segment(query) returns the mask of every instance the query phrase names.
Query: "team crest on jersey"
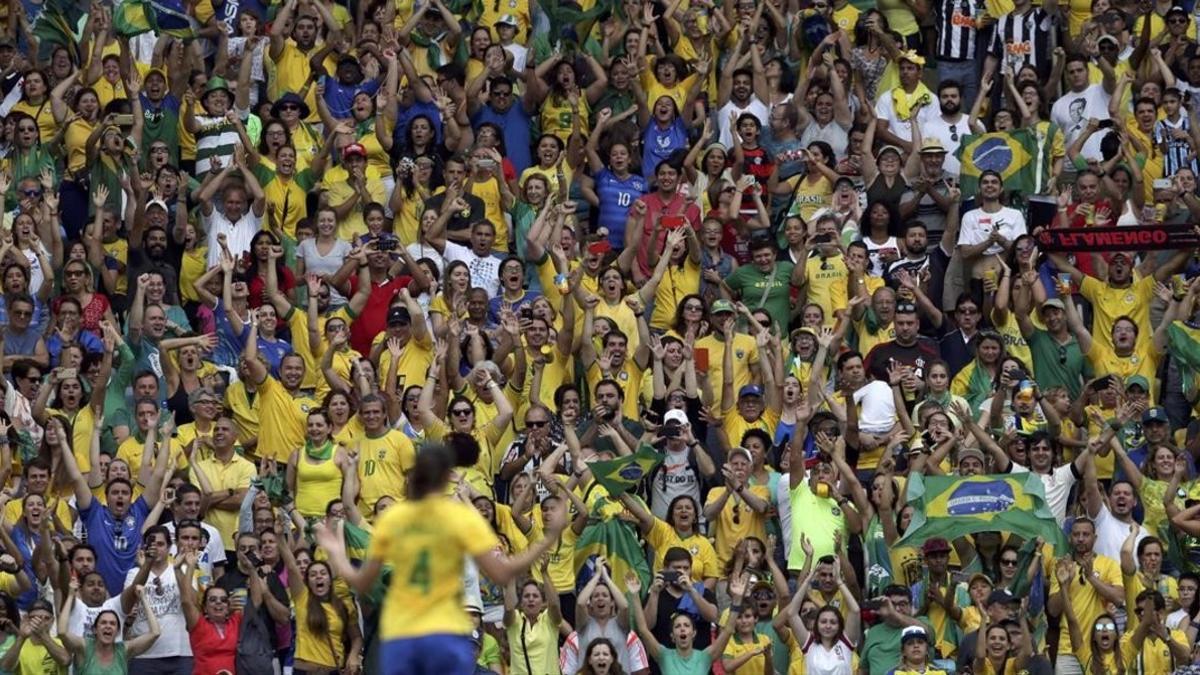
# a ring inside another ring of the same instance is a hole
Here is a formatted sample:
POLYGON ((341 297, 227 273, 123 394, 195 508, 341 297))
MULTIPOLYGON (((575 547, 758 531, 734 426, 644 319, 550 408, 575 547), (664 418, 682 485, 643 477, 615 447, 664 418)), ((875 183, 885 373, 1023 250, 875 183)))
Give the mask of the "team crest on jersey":
POLYGON ((386 450, 384 449, 380 449, 377 453, 379 461, 380 460, 384 460, 386 457, 386 450))
POLYGON ((136 521, 133 515, 129 513, 126 517, 124 521, 124 526, 127 528, 134 528, 136 525, 136 521))
POLYGON ((1133 294, 1131 293, 1127 293, 1125 297, 1125 302, 1131 304, 1135 302, 1135 298, 1133 294))
POLYGON ((744 359, 746 355, 745 350, 739 349, 735 349, 735 355, 737 359, 744 359))

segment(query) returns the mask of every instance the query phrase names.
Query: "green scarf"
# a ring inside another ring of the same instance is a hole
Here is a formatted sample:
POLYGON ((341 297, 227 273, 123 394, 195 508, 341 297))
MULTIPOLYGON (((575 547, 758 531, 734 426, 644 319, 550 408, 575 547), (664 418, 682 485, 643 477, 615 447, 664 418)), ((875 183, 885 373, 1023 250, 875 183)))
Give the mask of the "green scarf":
POLYGON ((427 64, 432 71, 435 71, 443 65, 442 56, 442 48, 439 42, 448 34, 444 32, 434 37, 430 38, 425 36, 419 31, 414 30, 411 34, 409 38, 411 42, 419 47, 425 48, 426 52, 426 60, 427 64))
POLYGON ((321 447, 314 447, 311 441, 306 439, 305 444, 305 452, 308 458, 313 460, 322 461, 328 460, 333 456, 334 444, 332 440, 326 441, 321 447))

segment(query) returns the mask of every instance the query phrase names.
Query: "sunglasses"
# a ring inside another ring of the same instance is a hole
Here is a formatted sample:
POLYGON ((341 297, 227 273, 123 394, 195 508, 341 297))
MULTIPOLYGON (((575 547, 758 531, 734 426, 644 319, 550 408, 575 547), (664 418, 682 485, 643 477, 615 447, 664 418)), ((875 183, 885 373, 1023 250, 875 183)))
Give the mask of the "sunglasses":
POLYGON ((21 191, 22 195, 29 197, 36 197, 42 195, 42 191, 39 189, 23 189, 21 191))
POLYGON ((297 111, 301 108, 296 104, 285 104, 280 106, 280 111, 297 111))
POLYGON ((470 409, 461 408, 451 411, 451 414, 455 416, 468 416, 472 414, 474 410, 470 409))
POLYGON ((1016 559, 1001 559, 1000 564, 1004 566, 1016 566, 1018 562, 1016 559))
POLYGON ((63 273, 67 277, 78 277, 86 275, 86 271, 82 270, 68 270, 63 273))
MULTIPOLYGON (((1116 630, 1116 625, 1112 622, 1097 622, 1094 626, 1094 630, 1116 630)), ((1139 615, 1141 613, 1139 609, 1138 611, 1139 615)))
POLYGON ((536 421, 526 421, 524 426, 531 428, 541 428, 545 427, 550 423, 547 421, 540 420, 536 421))

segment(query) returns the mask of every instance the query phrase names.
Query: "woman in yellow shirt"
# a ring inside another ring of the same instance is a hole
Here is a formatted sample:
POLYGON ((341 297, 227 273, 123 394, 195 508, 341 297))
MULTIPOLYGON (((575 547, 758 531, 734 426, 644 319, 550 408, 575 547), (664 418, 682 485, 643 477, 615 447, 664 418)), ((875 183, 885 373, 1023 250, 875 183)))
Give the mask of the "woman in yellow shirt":
POLYGON ((1015 675, 1022 672, 1031 654, 1031 641, 1028 634, 1028 626, 1020 616, 1018 620, 1024 637, 1015 654, 1010 654, 1011 645, 1008 630, 1005 626, 998 624, 991 624, 989 615, 983 611, 979 636, 976 642, 976 651, 973 664, 973 674, 978 675, 1015 675))
POLYGON ((22 112, 31 116, 38 124, 40 140, 44 143, 49 142, 55 135, 58 125, 53 115, 46 75, 43 71, 35 69, 27 72, 22 80, 22 97, 11 109, 15 112, 22 112))
POLYGON ((295 666, 297 671, 314 672, 359 672, 361 665, 361 651, 363 640, 353 605, 348 605, 335 591, 335 578, 330 564, 324 561, 312 561, 302 572, 292 552, 290 537, 285 536, 279 550, 288 572, 288 586, 295 614, 295 666))
MULTIPOLYGON (((388 205, 394 215, 393 230, 404 246, 419 242, 422 229, 430 227, 438 218, 437 210, 425 210, 424 201, 432 195, 431 181, 434 171, 434 160, 428 157, 406 158, 400 159, 395 172, 396 178, 388 205)), ((423 256, 415 255, 418 259, 423 256)))
POLYGON ((332 426, 327 412, 321 409, 314 409, 307 414, 306 436, 305 447, 292 451, 287 468, 287 482, 291 494, 296 496, 296 507, 302 516, 310 520, 325 517, 328 503, 340 498, 344 473, 348 465, 348 452, 331 439, 332 426))
POLYGON ((620 500, 627 510, 637 519, 642 535, 655 551, 653 570, 657 571, 663 567, 666 550, 677 547, 686 550, 691 554, 693 579, 702 581, 712 590, 721 574, 717 566, 716 554, 710 541, 699 529, 698 518, 699 508, 694 498, 688 495, 681 495, 672 500, 668 506, 666 521, 656 518, 643 503, 627 494, 621 494, 620 500))
MULTIPOLYGON (((397 675, 414 672, 469 672, 475 660, 475 647, 469 638, 475 626, 464 608, 461 596, 464 558, 470 555, 483 575, 498 583, 508 583, 545 554, 558 540, 566 524, 565 511, 546 522, 545 536, 520 554, 511 557, 494 552, 500 541, 476 509, 446 495, 454 465, 474 465, 474 457, 458 457, 441 444, 423 445, 408 476, 408 500, 394 504, 376 521, 366 559, 358 569, 349 561, 342 536, 319 524, 315 530, 319 544, 329 553, 329 562, 339 575, 357 592, 368 593, 386 565, 392 567, 392 579, 384 604, 380 629, 382 644, 378 670, 381 675, 397 675), (453 521, 453 529, 443 526, 453 521)), ((557 630, 554 653, 557 668, 557 630)))
POLYGON ((540 107, 541 132, 545 134, 553 134, 566 144, 573 132, 576 114, 580 130, 586 133, 590 126, 590 106, 595 104, 605 93, 608 83, 607 74, 602 65, 587 51, 580 54, 587 62, 593 74, 593 82, 581 92, 573 63, 562 59, 562 54, 556 55, 537 65, 535 72, 536 77, 529 78, 526 100, 540 107), (550 84, 546 84, 548 74, 550 84))
POLYGON ((456 318, 461 319, 464 311, 467 295, 471 285, 469 268, 464 261, 458 260, 448 263, 444 273, 445 280, 440 291, 431 301, 429 311, 433 331, 436 337, 443 338, 448 332, 451 321, 456 318))
POLYGON ((1090 675, 1103 675, 1121 672, 1117 665, 1124 663, 1121 657, 1119 637, 1115 618, 1106 612, 1099 615, 1091 626, 1087 627, 1090 633, 1085 643, 1083 631, 1085 627, 1080 625, 1079 618, 1073 608, 1070 588, 1072 579, 1077 572, 1069 560, 1063 560, 1056 566, 1055 573, 1060 585, 1059 591, 1063 606, 1062 612, 1068 627, 1070 644, 1084 672, 1090 675))

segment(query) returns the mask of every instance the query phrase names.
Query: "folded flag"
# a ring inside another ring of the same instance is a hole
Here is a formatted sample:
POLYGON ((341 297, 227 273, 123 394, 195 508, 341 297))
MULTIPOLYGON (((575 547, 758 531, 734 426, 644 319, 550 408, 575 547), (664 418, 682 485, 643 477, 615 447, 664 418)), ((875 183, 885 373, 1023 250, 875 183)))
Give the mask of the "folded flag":
POLYGON ((1199 388, 1200 380, 1200 329, 1184 321, 1174 321, 1167 328, 1167 345, 1168 353, 1173 357, 1181 375, 1183 394, 1190 399, 1199 388))
POLYGON ((651 580, 651 571, 633 525, 614 517, 602 517, 601 512, 605 510, 609 498, 603 497, 594 501, 588 524, 577 540, 575 546, 576 590, 581 590, 595 572, 595 560, 597 556, 604 556, 610 569, 610 577, 621 592, 625 592, 625 576, 632 571, 640 580, 643 589, 647 589, 651 580))
POLYGON ((603 486, 612 497, 618 497, 635 486, 655 469, 665 456, 655 450, 650 445, 642 444, 635 453, 612 460, 594 462, 588 465, 596 482, 603 486))
POLYGON ((965 477, 912 475, 907 482, 907 504, 915 507, 911 523, 895 546, 918 546, 929 538, 939 537, 950 541, 963 536, 983 531, 996 531, 1016 533, 1026 539, 1041 537, 1060 553, 1067 552, 1067 541, 1047 503, 1041 478, 1033 473, 985 475, 965 477))

